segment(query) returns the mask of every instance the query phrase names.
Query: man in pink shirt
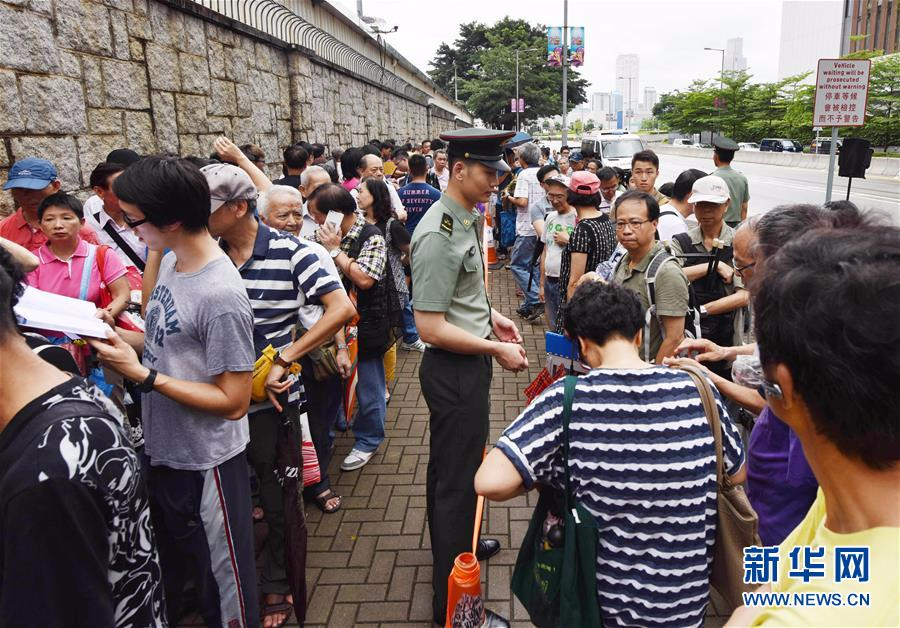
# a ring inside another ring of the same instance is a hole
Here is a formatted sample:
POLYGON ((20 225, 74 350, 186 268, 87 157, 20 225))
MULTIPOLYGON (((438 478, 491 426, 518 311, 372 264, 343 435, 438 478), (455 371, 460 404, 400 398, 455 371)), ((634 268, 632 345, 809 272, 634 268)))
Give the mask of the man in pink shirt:
MULTIPOLYGON (((49 160, 31 157, 16 162, 9 171, 8 181, 4 184, 3 189, 11 191, 14 201, 18 207, 17 211, 0 222, 0 236, 24 247, 30 251, 35 251, 47 242, 47 238, 40 228, 37 209, 43 199, 59 191, 61 186, 55 166, 49 160)), ((99 244, 93 229, 85 225, 80 230, 80 237, 88 243, 99 244)))

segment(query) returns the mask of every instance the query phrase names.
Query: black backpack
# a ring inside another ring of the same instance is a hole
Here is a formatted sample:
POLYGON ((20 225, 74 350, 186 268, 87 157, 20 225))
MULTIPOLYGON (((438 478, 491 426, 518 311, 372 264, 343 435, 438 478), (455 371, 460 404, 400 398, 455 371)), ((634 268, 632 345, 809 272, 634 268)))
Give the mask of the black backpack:
MULTIPOLYGON (((706 317, 701 322, 703 337, 707 338, 721 346, 733 346, 733 330, 735 311, 706 317)), ((706 275, 691 282, 692 288, 698 305, 703 305, 727 296, 728 292, 724 281, 720 275, 714 270, 706 275)), ((673 239, 678 241, 683 253, 691 254, 696 252, 690 237, 687 233, 675 234, 673 239)), ((729 245, 720 248, 716 259, 721 262, 731 264, 733 259, 733 247, 729 245)), ((684 259, 684 266, 691 266, 710 263, 710 258, 701 255, 695 256, 689 255, 684 259)))

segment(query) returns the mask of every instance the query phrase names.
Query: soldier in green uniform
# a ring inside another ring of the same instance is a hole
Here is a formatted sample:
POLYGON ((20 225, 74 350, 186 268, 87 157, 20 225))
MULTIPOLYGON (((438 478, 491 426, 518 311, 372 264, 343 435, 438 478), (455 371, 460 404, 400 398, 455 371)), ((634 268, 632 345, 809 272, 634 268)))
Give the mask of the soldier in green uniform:
POLYGON ((747 217, 749 198, 749 185, 746 176, 731 167, 731 163, 736 153, 740 148, 738 144, 729 138, 718 135, 713 141, 714 148, 713 161, 718 168, 712 173, 724 180, 729 190, 730 203, 725 216, 725 222, 729 227, 734 228, 747 217))
MULTIPOLYGON (((471 549, 476 503, 473 480, 481 461, 489 429, 489 395, 493 357, 505 369, 518 372, 528 367, 520 333, 513 322, 491 308, 484 281, 483 242, 483 219, 475 205, 487 202, 498 184, 498 172, 508 171, 501 144, 513 136, 512 132, 465 128, 439 136, 448 143, 450 177, 446 192, 432 205, 417 225, 411 246, 412 281, 415 286, 413 305, 418 332, 427 347, 419 369, 420 384, 430 412, 430 454, 427 473, 427 511, 433 558, 433 612, 435 623, 444 624, 446 616, 447 582, 456 555, 471 549)), ((500 550, 498 541, 482 538, 477 554, 481 561, 500 550)))

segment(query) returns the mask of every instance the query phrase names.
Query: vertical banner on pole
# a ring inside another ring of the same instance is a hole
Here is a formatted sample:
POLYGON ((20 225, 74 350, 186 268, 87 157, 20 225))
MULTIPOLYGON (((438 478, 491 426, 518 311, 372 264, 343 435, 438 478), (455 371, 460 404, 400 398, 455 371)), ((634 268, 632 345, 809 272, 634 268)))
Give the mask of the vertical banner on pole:
POLYGON ((562 38, 562 28, 558 27, 547 27, 547 66, 560 67, 563 61, 562 38))
POLYGON ((579 67, 583 65, 584 61, 584 27, 570 27, 569 38, 569 49, 568 53, 570 66, 579 67))

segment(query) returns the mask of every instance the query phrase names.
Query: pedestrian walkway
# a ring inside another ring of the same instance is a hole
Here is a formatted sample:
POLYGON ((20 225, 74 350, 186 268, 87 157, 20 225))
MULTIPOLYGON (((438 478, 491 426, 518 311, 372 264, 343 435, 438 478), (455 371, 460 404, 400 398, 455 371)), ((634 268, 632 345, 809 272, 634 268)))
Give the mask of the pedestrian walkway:
MULTIPOLYGON (((398 380, 387 412, 386 439, 371 462, 358 472, 341 472, 338 465, 354 443, 349 433, 339 436, 330 471, 335 491, 343 496, 343 509, 334 515, 323 515, 315 506, 307 506, 309 536, 307 575, 310 596, 307 625, 350 626, 409 624, 431 626, 431 552, 426 517, 425 485, 428 454, 428 410, 417 379, 421 353, 398 351, 398 380)), ((522 626, 529 626, 526 612, 513 600, 509 585, 518 545, 525 534, 536 497, 530 503, 525 496, 500 504, 488 504, 482 534, 499 539, 504 550, 482 565, 488 607, 522 626)), ((511 374, 495 366, 491 392, 491 443, 523 407, 523 390, 541 368, 543 357, 543 320, 533 325, 518 320, 530 361, 528 373, 511 374)), ((494 307, 508 315, 517 308, 514 280, 509 272, 501 269, 491 273, 491 296, 494 307)))
MULTIPOLYGON (((330 470, 335 491, 343 497, 343 508, 336 514, 324 515, 313 505, 307 504, 309 534, 307 572, 309 599, 307 622, 308 626, 431 626, 431 557, 426 515, 425 489, 428 454, 428 411, 417 379, 421 353, 398 351, 398 378, 388 410, 385 440, 369 464, 356 472, 342 472, 338 466, 354 444, 350 433, 339 434, 330 470)), ((482 565, 483 590, 487 606, 510 620, 513 626, 530 626, 526 612, 510 592, 510 581, 519 546, 527 528, 537 496, 533 493, 502 503, 487 504, 482 534, 499 539, 504 549, 482 565)), ((505 427, 518 415, 524 404, 523 390, 542 368, 544 359, 543 318, 531 325, 513 316, 521 330, 530 365, 527 373, 511 374, 495 366, 491 392, 491 443, 495 442, 505 427)), ((495 308, 508 315, 518 307, 513 276, 502 269, 490 273, 491 299, 495 308)), ((719 628, 727 618, 708 617, 706 628, 719 628)), ((293 617, 289 626, 297 626, 293 617)))

